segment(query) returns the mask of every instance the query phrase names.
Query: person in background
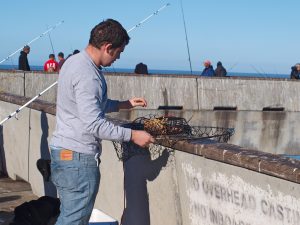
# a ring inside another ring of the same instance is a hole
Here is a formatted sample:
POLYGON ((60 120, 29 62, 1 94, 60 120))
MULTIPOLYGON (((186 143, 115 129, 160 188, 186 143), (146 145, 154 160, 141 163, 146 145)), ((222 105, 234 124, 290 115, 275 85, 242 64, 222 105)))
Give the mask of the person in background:
POLYGON ((81 52, 77 49, 75 49, 72 54, 69 54, 65 60, 69 59, 72 55, 75 55, 81 52))
POLYGON ((60 70, 62 66, 65 61, 64 57, 64 53, 63 52, 59 52, 58 55, 58 61, 59 59, 58 66, 59 70, 60 70))
POLYGON ((29 65, 27 56, 30 52, 30 47, 27 45, 26 44, 23 48, 23 49, 20 53, 19 60, 18 69, 21 70, 26 71, 30 71, 30 67, 29 65))
POLYGON ((221 62, 219 61, 217 64, 217 68, 215 70, 215 76, 218 77, 225 77, 227 75, 227 71, 226 70, 223 66, 221 62))
POLYGON ((129 42, 129 37, 127 32, 120 23, 112 19, 108 19, 96 25, 91 31, 89 42, 85 50, 69 58, 64 64, 60 72, 58 79, 56 118, 56 127, 50 144, 51 158, 51 178, 57 189, 61 201, 60 214, 55 225, 87 225, 94 205, 100 182, 100 173, 99 166, 102 149, 101 140, 111 140, 128 142, 130 141, 144 148, 154 141, 153 137, 145 131, 139 130, 134 130, 116 125, 106 119, 105 113, 116 111, 123 109, 130 109, 137 106, 146 107, 147 103, 145 99, 136 97, 126 101, 120 101, 108 99, 108 92, 105 78, 102 73, 101 67, 111 66, 120 56, 129 42))
POLYGON ((214 76, 215 74, 215 72, 212 66, 210 61, 209 60, 205 60, 204 63, 203 62, 205 68, 204 69, 201 74, 203 76, 214 76))
POLYGON ((77 49, 76 48, 73 52, 73 55, 80 53, 81 52, 77 49))
POLYGON ((291 71, 290 78, 293 79, 300 79, 300 63, 297 63, 295 66, 291 67, 291 71))
POLYGON ((148 74, 148 69, 146 64, 143 64, 142 62, 138 64, 137 64, 135 68, 134 73, 139 74, 148 74))
POLYGON ((295 77, 298 79, 300 79, 300 63, 298 63, 295 65, 296 67, 295 77))
POLYGON ((49 60, 46 61, 44 65, 44 71, 49 72, 58 72, 59 68, 59 66, 56 60, 55 61, 55 56, 54 54, 50 54, 49 56, 49 60))

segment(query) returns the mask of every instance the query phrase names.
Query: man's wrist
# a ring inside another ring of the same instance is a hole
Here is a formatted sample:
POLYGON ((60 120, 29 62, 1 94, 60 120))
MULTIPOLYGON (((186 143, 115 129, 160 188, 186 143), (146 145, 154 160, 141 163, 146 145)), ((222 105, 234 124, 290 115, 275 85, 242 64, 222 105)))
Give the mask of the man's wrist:
POLYGON ((132 105, 131 105, 129 100, 125 101, 120 101, 119 104, 119 109, 128 109, 132 108, 132 105))

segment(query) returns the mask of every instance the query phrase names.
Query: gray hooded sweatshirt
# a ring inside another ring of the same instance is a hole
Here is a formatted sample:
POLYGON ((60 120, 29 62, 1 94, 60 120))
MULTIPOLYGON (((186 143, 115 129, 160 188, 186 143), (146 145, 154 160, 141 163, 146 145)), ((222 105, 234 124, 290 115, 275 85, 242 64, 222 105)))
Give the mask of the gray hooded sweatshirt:
POLYGON ((105 118, 105 113, 118 111, 118 107, 119 101, 107 99, 107 87, 105 79, 100 69, 94 63, 85 50, 67 59, 60 71, 58 82, 57 100, 56 117, 56 127, 50 145, 67 149, 82 153, 91 154, 95 154, 101 152, 101 140, 107 140, 130 141, 131 137, 131 130, 129 129, 114 125, 105 118))

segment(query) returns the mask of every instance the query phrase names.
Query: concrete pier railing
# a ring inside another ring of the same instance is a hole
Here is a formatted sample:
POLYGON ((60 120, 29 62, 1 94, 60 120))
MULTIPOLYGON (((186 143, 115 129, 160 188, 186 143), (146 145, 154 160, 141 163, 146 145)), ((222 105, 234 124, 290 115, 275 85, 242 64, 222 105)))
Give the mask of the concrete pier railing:
POLYGON ((229 143, 251 149, 253 149, 275 154, 282 154, 297 155, 300 151, 300 139, 296 132, 300 127, 300 122, 297 118, 299 117, 299 112, 275 111, 246 111, 224 110, 148 110, 137 110, 125 111, 121 113, 122 117, 132 121, 136 118, 148 115, 171 115, 186 118, 192 126, 222 127, 235 128, 235 134, 229 141, 229 143))
MULTIPOLYGON (((103 141, 103 152, 101 158, 101 183, 95 207, 102 210, 117 219, 124 213, 124 224, 149 224, 162 225, 168 224, 197 225, 201 224, 212 225, 216 224, 233 225, 259 225, 264 224, 287 225, 300 223, 300 195, 299 191, 300 179, 300 162, 276 155, 239 147, 239 146, 202 140, 194 142, 179 142, 172 148, 176 151, 162 150, 159 155, 135 155, 123 164, 118 159, 112 143, 108 141, 103 141), (124 200, 125 191, 126 189, 126 207, 124 212, 124 200)), ((41 101, 37 101, 21 112, 17 119, 12 118, 2 126, 0 151, 1 155, 0 168, 5 169, 10 177, 15 179, 20 178, 28 181, 31 185, 34 193, 38 195, 57 195, 51 182, 44 182, 35 164, 40 157, 49 158, 48 143, 55 125, 55 105, 41 101)), ((27 100, 23 97, 0 94, 0 118, 3 118, 12 112, 27 100)), ((122 113, 118 115, 110 115, 117 119, 123 118, 122 113)), ((169 145, 162 141, 161 145, 169 145)), ((122 112, 127 116, 131 113, 122 112)))
MULTIPOLYGON (((291 111, 300 111, 300 95, 295 94, 300 88, 300 82, 288 79, 245 78, 237 77, 227 77, 223 78, 209 77, 170 75, 146 75, 105 73, 108 87, 108 94, 110 98, 125 100, 133 96, 143 96, 148 99, 148 109, 156 109, 160 106, 181 106, 185 110, 212 110, 218 108, 241 110, 261 111, 264 109, 291 111)), ((21 95, 28 97, 33 97, 55 82, 58 77, 57 73, 30 72, 6 71, 0 71, 0 91, 21 95)), ((45 95, 40 99, 55 103, 56 98, 56 86, 45 95)))

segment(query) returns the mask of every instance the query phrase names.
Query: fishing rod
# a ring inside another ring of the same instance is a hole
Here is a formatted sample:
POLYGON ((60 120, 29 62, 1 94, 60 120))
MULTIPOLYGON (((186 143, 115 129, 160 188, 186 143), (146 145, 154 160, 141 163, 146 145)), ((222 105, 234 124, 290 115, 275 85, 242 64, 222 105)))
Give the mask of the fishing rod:
POLYGON ((183 8, 182 0, 180 0, 181 9, 182 15, 184 26, 185 34, 187 49, 188 53, 188 57, 190 68, 191 74, 193 73, 192 70, 191 59, 190 55, 189 44, 188 39, 186 26, 184 13, 183 8))
POLYGON ((228 72, 232 72, 230 71, 235 67, 236 67, 237 64, 238 66, 238 62, 234 63, 228 70, 228 72))
MULTIPOLYGON (((57 81, 55 82, 43 91, 39 93, 39 94, 34 97, 29 101, 19 108, 14 112, 12 113, 3 120, 0 122, 0 126, 5 122, 14 116, 18 116, 17 115, 20 111, 31 103, 43 94, 49 90, 59 82, 57 81)), ((151 15, 149 16, 127 31, 127 33, 131 32, 133 30, 138 27, 143 23, 154 15, 157 15, 157 13, 167 6, 171 4, 168 3, 162 7, 155 12, 151 15)))
POLYGON ((50 34, 50 33, 49 31, 48 35, 50 42, 50 43, 52 50, 52 52, 55 56, 55 53, 52 41, 50 34))
POLYGON ((259 75, 264 76, 256 67, 253 66, 255 65, 250 64, 250 65, 259 75))
POLYGON ((0 122, 0 126, 1 125, 9 119, 16 115, 24 108, 27 106, 43 94, 54 86, 55 86, 57 82, 54 83, 43 91, 33 98, 18 109, 14 112, 12 113, 7 117, 0 122))
MULTIPOLYGON (((127 29, 127 33, 128 33, 137 28, 141 26, 141 25, 152 17, 156 15, 158 15, 158 13, 171 4, 169 3, 167 3, 147 17, 134 26, 128 30, 127 29)), ((112 65, 114 73, 116 73, 116 71, 113 65, 112 65)))
POLYGON ((151 18, 152 16, 157 15, 158 15, 159 12, 171 4, 169 3, 168 3, 164 5, 153 13, 147 17, 131 28, 126 32, 128 33, 142 25, 142 24, 151 18))
POLYGON ((261 70, 265 78, 268 78, 268 76, 266 72, 265 72, 261 66, 260 65, 260 70, 261 70))
MULTIPOLYGON (((64 21, 61 21, 59 22, 53 26, 48 29, 40 35, 36 37, 27 43, 26 45, 30 46, 30 44, 39 39, 45 35, 50 32, 57 27, 61 25, 64 21)), ((23 49, 24 46, 22 46, 22 47, 18 49, 14 52, 12 53, 8 56, 2 60, 1 59, 0 64, 6 61, 18 52, 23 49)))

